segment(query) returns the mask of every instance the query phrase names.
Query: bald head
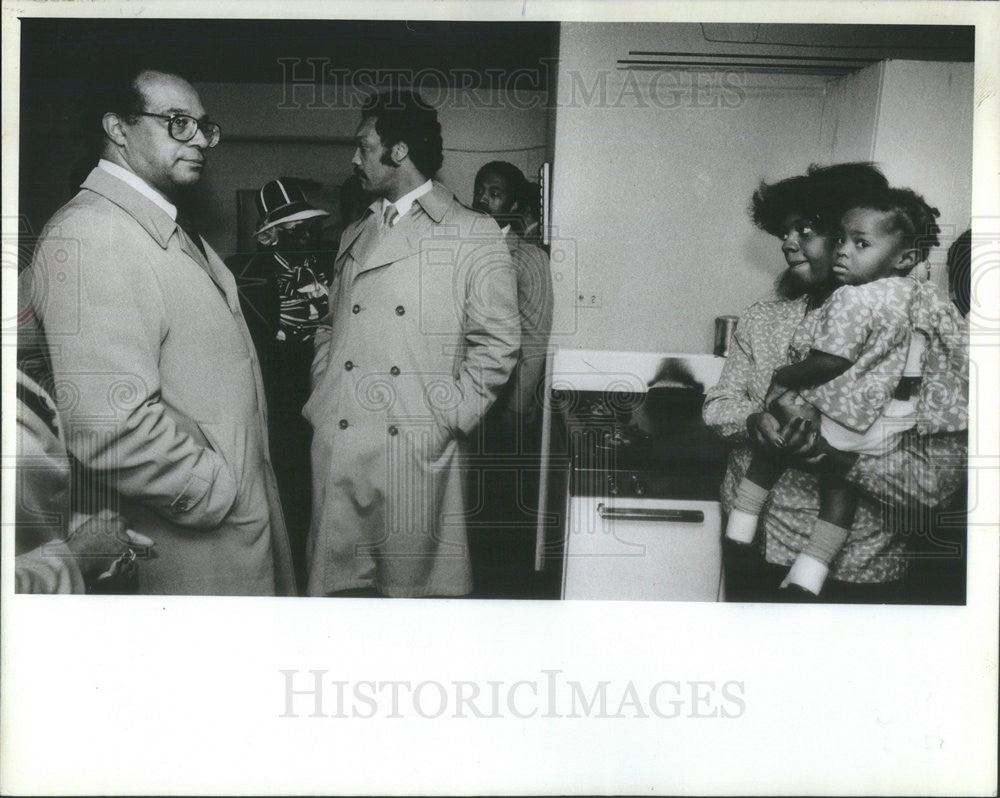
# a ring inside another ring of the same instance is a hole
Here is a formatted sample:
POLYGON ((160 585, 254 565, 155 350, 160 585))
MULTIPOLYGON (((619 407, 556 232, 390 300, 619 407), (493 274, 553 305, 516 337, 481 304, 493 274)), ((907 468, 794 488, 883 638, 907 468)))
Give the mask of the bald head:
POLYGON ((153 70, 144 70, 136 75, 130 87, 132 102, 104 114, 102 121, 105 137, 104 157, 135 173, 171 201, 181 189, 196 184, 201 177, 209 142, 201 128, 189 141, 179 141, 171 135, 169 119, 181 115, 204 121, 206 115, 197 92, 187 81, 177 75, 153 70))

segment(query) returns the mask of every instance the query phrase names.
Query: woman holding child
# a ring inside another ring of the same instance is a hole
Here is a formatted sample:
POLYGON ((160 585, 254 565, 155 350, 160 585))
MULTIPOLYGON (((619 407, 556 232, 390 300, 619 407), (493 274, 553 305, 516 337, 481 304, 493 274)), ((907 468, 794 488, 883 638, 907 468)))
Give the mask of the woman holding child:
MULTIPOLYGON (((860 241, 858 231, 840 232, 845 213, 852 212, 885 239, 876 271, 865 280, 906 278, 917 261, 926 255, 935 212, 915 194, 890 189, 880 171, 867 164, 838 164, 772 184, 762 184, 752 201, 754 223, 780 239, 787 267, 778 284, 779 299, 755 304, 741 316, 720 382, 707 394, 705 421, 735 445, 722 489, 722 505, 731 518, 725 545, 728 600, 791 601, 820 597, 821 601, 854 603, 902 601, 906 565, 904 531, 917 535, 928 530, 893 528, 902 508, 939 505, 959 488, 965 468, 963 350, 954 315, 927 290, 916 292, 933 312, 921 320, 936 359, 925 380, 912 373, 916 362, 931 366, 928 355, 907 358, 909 335, 902 320, 894 339, 896 371, 889 377, 864 348, 876 339, 859 334, 856 345, 838 348, 831 364, 828 345, 813 347, 821 334, 830 339, 831 308, 839 305, 843 292, 827 307, 834 290, 848 281, 849 251, 865 251, 860 260, 871 257, 869 236, 860 241), (911 400, 919 418, 927 418, 928 397, 940 395, 942 370, 950 396, 933 424, 889 424, 895 431, 867 436, 887 442, 883 448, 867 440, 851 449, 850 435, 840 435, 835 448, 828 439, 836 409, 816 398, 825 391, 848 399, 863 366, 894 387, 908 385, 902 374, 907 369, 914 396, 883 397, 861 423, 849 414, 846 420, 852 430, 867 429, 866 423, 911 400)), ((832 337, 841 342, 846 329, 835 324, 832 337)), ((893 310, 892 298, 885 303, 890 316, 893 310)), ((881 320, 870 321, 881 331, 881 320)))

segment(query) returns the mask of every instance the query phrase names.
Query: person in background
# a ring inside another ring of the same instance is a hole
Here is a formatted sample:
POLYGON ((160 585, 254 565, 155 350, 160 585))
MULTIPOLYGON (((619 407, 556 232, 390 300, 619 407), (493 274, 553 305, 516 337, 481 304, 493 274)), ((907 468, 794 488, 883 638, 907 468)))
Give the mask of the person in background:
MULTIPOLYGON (((935 508, 926 526, 928 533, 908 536, 907 543, 909 562, 906 579, 908 600, 913 603, 926 603, 946 605, 963 605, 966 598, 968 515, 968 486, 966 477, 951 500, 935 508)), ((971 301, 971 230, 967 230, 952 243, 947 254, 949 297, 965 319, 964 336, 969 337, 968 318, 971 301)))
POLYGON ((219 595, 295 594, 287 536, 267 446, 264 392, 254 346, 240 310, 235 281, 186 213, 188 193, 200 181, 208 151, 220 141, 220 127, 209 119, 193 86, 174 72, 141 66, 127 69, 111 90, 102 89, 99 129, 103 135, 102 156, 76 196, 53 216, 40 237, 31 266, 36 290, 33 307, 42 323, 55 382, 63 387, 55 396, 68 450, 139 532, 156 541, 157 557, 143 562, 138 577, 140 593, 219 595))
POLYGON ((904 433, 897 448, 883 455, 841 456, 814 430, 795 418, 782 428, 764 403, 775 371, 788 363, 788 350, 795 328, 817 313, 837 285, 832 278, 834 243, 831 223, 854 204, 856 195, 887 189, 885 178, 870 164, 841 164, 823 168, 812 167, 806 175, 760 186, 752 199, 753 219, 759 227, 781 239, 781 249, 787 265, 779 280, 776 299, 758 302, 742 313, 719 382, 706 393, 704 421, 734 445, 720 495, 726 514, 733 510, 736 486, 746 472, 753 449, 760 447, 788 463, 762 512, 756 545, 748 546, 723 541, 727 601, 810 601, 810 594, 780 588, 794 562, 807 545, 819 505, 819 485, 814 463, 820 457, 860 494, 849 537, 833 563, 820 601, 852 603, 904 601, 903 577, 907 566, 904 535, 916 532, 894 522, 907 507, 937 507, 957 493, 964 477, 966 446, 961 433, 922 434, 915 428, 904 433))
POLYGON ((964 317, 969 316, 971 300, 971 252, 972 234, 971 229, 961 234, 950 246, 947 255, 948 280, 950 297, 964 317))
POLYGON ((517 277, 517 294, 521 333, 521 348, 515 369, 480 427, 478 454, 472 470, 471 501, 482 507, 480 528, 472 539, 473 564, 479 587, 488 584, 490 573, 515 588, 531 577, 532 546, 536 518, 541 417, 540 386, 544 373, 553 313, 553 291, 548 254, 522 235, 525 217, 531 217, 526 201, 529 186, 522 172, 513 164, 494 160, 478 170, 474 185, 473 208, 494 218, 508 246, 517 277), (490 468, 491 457, 505 458, 504 468, 490 468))
POLYGON ((473 208, 492 217, 497 223, 510 251, 517 278, 518 306, 521 329, 521 350, 516 368, 490 413, 503 416, 509 429, 536 425, 541 416, 537 392, 544 371, 553 311, 553 288, 548 255, 540 247, 523 237, 522 230, 526 179, 518 168, 507 162, 491 162, 480 168, 475 181, 473 208))
POLYGON ((362 109, 353 163, 363 189, 378 198, 342 235, 331 296, 331 311, 317 332, 312 394, 303 412, 313 425, 313 515, 307 552, 310 595, 460 596, 473 589, 465 521, 463 450, 470 435, 511 375, 521 343, 515 274, 496 222, 461 205, 447 188, 431 180, 443 162, 443 145, 437 112, 414 93, 399 91, 371 96, 362 109))
POLYGON ((269 446, 287 524, 298 586, 305 587, 305 546, 311 508, 310 427, 300 413, 310 393, 310 372, 315 332, 321 318, 327 314, 329 285, 332 271, 332 256, 320 243, 321 222, 330 214, 309 204, 299 183, 287 177, 265 183, 256 196, 259 219, 255 237, 260 249, 248 259, 229 259, 238 283, 242 311, 255 344, 262 371, 268 409, 269 446))
POLYGON ((15 542, 15 591, 19 593, 41 593, 132 592, 135 587, 135 551, 140 548, 148 556, 154 543, 152 539, 130 530, 124 517, 107 508, 80 520, 74 519, 70 501, 71 469, 54 403, 47 391, 19 368, 17 372, 17 452, 15 542))

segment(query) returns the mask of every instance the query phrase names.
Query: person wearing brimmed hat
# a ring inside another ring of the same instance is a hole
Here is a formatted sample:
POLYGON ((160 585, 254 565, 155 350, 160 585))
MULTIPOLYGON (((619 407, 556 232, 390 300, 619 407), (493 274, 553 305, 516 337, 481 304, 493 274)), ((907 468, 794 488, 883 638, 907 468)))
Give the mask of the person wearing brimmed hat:
POLYGON ((304 574, 304 546, 310 511, 310 479, 309 446, 312 430, 300 414, 309 393, 309 376, 315 330, 328 308, 328 288, 332 258, 320 248, 320 226, 329 213, 309 203, 298 181, 284 177, 267 182, 255 196, 259 219, 255 235, 260 250, 247 258, 230 259, 229 266, 235 272, 240 290, 240 300, 261 361, 269 412, 270 446, 292 546, 293 559, 300 581, 304 574))

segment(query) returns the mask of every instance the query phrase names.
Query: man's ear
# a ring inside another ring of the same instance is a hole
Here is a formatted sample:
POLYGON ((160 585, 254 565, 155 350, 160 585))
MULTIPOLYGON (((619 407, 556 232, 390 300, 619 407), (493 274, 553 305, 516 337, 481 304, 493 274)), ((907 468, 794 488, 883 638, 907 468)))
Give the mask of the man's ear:
POLYGON ((404 141, 400 141, 393 145, 390 151, 390 156, 395 164, 400 165, 408 156, 408 144, 404 141))
POLYGON ((894 267, 895 270, 907 273, 920 262, 920 255, 918 250, 916 248, 903 250, 898 256, 894 267))
POLYGON ((122 125, 122 121, 119 115, 113 112, 105 113, 102 119, 102 125, 106 136, 118 146, 124 146, 126 139, 122 125))

